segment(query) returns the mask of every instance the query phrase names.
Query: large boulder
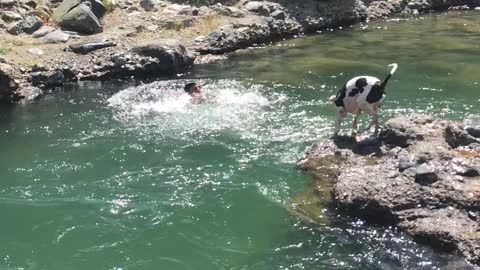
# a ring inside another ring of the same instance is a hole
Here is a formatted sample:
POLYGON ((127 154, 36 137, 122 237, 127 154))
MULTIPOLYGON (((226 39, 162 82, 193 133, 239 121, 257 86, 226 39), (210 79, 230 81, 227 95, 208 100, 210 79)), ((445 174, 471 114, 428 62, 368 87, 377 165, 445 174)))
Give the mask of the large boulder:
POLYGON ((56 21, 60 21, 62 17, 66 15, 76 7, 83 3, 89 3, 89 4, 94 15, 98 18, 102 18, 105 14, 107 10, 100 0, 64 0, 59 7, 54 10, 52 17, 52 19, 56 21))
POLYGON ((33 33, 42 27, 43 23, 41 19, 39 17, 35 16, 27 16, 22 22, 21 28, 22 26, 22 31, 28 34, 32 34, 33 33))
POLYGON ((0 63, 0 100, 2 100, 10 98, 11 96, 18 87, 18 85, 14 78, 15 78, 14 71, 13 67, 9 65, 4 63, 0 63))
POLYGON ((93 34, 101 32, 103 28, 99 20, 92 11, 89 5, 83 3, 78 5, 72 9, 67 13, 58 19, 58 24, 64 29, 78 32, 88 34, 93 34))
POLYGON ((132 51, 134 53, 141 56, 151 57, 157 59, 160 66, 154 67, 161 72, 172 74, 180 71, 185 69, 193 64, 194 58, 191 54, 178 40, 172 39, 168 39, 160 41, 153 43, 144 44, 133 48, 132 51))
POLYGON ((476 147, 480 141, 471 138, 467 140, 457 139, 465 136, 466 131, 461 128, 459 124, 427 116, 414 114, 394 118, 388 121, 379 138, 375 140, 348 138, 338 138, 334 140, 325 140, 318 143, 309 151, 305 160, 300 163, 300 167, 313 177, 315 183, 331 182, 332 186, 331 191, 336 208, 376 224, 395 225, 407 232, 416 240, 446 251, 458 251, 474 264, 480 264, 480 153, 476 147))

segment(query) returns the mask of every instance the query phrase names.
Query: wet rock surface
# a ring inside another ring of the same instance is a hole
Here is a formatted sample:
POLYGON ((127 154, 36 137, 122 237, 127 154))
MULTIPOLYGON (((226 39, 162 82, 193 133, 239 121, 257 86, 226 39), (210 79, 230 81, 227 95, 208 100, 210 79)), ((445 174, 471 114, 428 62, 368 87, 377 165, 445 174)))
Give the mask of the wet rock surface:
POLYGON ((458 134, 469 135, 462 125, 423 115, 412 114, 391 119, 376 140, 357 140, 345 137, 341 137, 334 140, 323 140, 313 146, 299 166, 313 178, 314 186, 325 186, 325 181, 333 184, 331 192, 334 203, 340 210, 365 219, 375 224, 396 225, 412 236, 415 240, 432 245, 432 247, 448 251, 457 251, 465 256, 471 263, 480 264, 480 152, 478 146, 479 140, 463 146, 459 143, 452 144, 452 138, 447 139, 448 130, 455 129, 458 134))

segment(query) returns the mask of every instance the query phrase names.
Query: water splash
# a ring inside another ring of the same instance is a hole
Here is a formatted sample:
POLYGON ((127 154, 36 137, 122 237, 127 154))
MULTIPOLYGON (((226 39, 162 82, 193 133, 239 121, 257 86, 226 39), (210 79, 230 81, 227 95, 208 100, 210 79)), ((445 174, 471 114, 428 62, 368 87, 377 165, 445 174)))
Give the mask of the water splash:
POLYGON ((304 107, 312 105, 312 101, 308 101, 292 103, 287 95, 264 85, 241 82, 233 80, 199 80, 198 84, 202 86, 202 90, 207 98, 206 102, 199 104, 194 104, 189 96, 183 92, 184 81, 163 81, 126 89, 114 95, 108 99, 108 106, 113 109, 115 119, 123 123, 128 127, 141 132, 145 135, 160 134, 164 137, 188 140, 202 138, 221 133, 234 134, 242 140, 254 141, 258 144, 289 141, 297 143, 311 140, 313 135, 320 135, 326 130, 316 128, 315 122, 320 123, 325 122, 322 117, 315 116, 309 117, 304 107))

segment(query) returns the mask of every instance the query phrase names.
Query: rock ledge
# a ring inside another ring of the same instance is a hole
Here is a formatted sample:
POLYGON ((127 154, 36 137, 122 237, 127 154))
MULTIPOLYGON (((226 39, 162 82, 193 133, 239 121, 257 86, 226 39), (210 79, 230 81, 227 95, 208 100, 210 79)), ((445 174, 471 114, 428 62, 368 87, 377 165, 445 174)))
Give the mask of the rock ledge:
POLYGON ((447 251, 458 251, 474 264, 480 264, 480 140, 472 136, 459 124, 424 115, 412 114, 391 119, 386 124, 386 128, 381 132, 378 140, 369 140, 357 141, 351 138, 342 137, 334 140, 324 140, 315 144, 307 154, 306 158, 298 165, 318 183, 333 181, 332 197, 335 204, 340 210, 365 219, 371 223, 389 225, 396 225, 412 236, 417 241, 429 244, 435 248, 447 251))

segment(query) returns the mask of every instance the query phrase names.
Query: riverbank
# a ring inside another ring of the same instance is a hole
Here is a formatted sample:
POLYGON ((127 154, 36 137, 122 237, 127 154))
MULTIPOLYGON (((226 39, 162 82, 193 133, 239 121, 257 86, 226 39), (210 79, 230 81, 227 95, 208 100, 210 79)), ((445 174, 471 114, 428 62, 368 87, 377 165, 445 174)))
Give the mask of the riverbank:
POLYGON ((480 6, 480 1, 475 0, 453 1, 409 1, 399 0, 377 1, 304 1, 301 5, 288 1, 243 1, 205 6, 196 6, 158 1, 126 1, 117 3, 107 9, 97 24, 101 23, 100 33, 88 34, 63 30, 51 18, 61 7, 59 1, 18 1, 2 0, 2 20, 0 24, 0 34, 2 41, 0 54, 0 99, 13 101, 23 98, 30 100, 42 95, 43 90, 60 86, 65 83, 86 80, 104 80, 166 76, 187 72, 195 64, 202 64, 226 58, 225 54, 241 49, 269 44, 275 41, 336 28, 400 13, 410 16, 433 10, 458 9, 469 9, 480 6))
POLYGON ((329 186, 333 202, 339 210, 376 224, 397 226, 412 236, 416 241, 430 245, 436 249, 451 252, 458 252, 473 264, 480 264, 480 131, 479 117, 469 117, 462 123, 451 122, 424 115, 411 114, 394 118, 388 121, 378 140, 353 139, 348 137, 342 137, 332 140, 323 140, 313 146, 299 166, 313 179, 313 190, 324 190, 315 194, 322 200, 325 186, 329 186))

